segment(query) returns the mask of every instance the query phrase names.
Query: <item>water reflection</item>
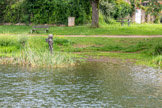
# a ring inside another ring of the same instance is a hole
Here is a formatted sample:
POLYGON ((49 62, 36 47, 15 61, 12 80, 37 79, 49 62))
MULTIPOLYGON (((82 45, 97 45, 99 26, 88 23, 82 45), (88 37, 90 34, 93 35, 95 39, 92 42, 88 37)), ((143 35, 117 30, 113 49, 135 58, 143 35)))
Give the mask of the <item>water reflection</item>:
POLYGON ((92 61, 90 62, 83 63, 77 66, 73 67, 59 69, 36 69, 22 68, 14 66, 8 66, 0 65, 0 106, 3 107, 40 107, 44 108, 49 107, 77 107, 93 107, 100 108, 98 107, 120 108, 132 108, 136 107, 153 108, 160 108, 162 105, 162 79, 161 81, 162 75, 161 70, 145 67, 135 66, 131 64, 119 63, 99 62, 92 61))

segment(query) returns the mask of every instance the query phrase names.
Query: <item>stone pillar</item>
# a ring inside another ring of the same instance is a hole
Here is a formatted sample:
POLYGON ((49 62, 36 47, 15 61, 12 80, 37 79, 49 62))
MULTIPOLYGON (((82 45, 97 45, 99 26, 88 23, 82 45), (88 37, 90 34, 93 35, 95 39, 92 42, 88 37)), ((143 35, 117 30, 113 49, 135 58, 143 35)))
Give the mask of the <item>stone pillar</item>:
POLYGON ((68 17, 68 25, 69 27, 74 26, 75 26, 75 17, 68 17))

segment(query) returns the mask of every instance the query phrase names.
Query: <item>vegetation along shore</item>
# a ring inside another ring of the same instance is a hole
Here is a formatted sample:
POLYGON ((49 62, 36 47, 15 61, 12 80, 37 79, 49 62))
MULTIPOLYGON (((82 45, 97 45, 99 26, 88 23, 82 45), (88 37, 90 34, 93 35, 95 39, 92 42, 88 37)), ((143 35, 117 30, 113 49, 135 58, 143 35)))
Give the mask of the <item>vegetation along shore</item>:
POLYGON ((51 67, 61 67, 65 66, 74 65, 78 59, 82 58, 86 58, 91 56, 94 57, 100 57, 119 58, 124 60, 127 59, 132 60, 138 64, 153 66, 158 66, 162 67, 162 39, 160 38, 117 38, 95 37, 63 37, 55 36, 53 40, 54 40, 54 53, 55 54, 51 55, 48 49, 48 45, 45 41, 46 36, 28 36, 18 35, 14 35, 12 36, 0 36, 0 55, 1 59, 0 60, 2 64, 17 64, 30 66, 51 67))

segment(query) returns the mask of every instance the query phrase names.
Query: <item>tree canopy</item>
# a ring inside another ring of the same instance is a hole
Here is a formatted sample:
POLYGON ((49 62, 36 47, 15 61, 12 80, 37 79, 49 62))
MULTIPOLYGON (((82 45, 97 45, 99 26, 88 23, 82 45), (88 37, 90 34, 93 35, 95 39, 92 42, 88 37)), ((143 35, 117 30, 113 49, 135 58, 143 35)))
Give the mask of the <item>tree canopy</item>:
MULTIPOLYGON (((104 16, 106 22, 109 22, 110 19, 114 19, 117 20, 121 18, 123 18, 134 12, 135 12, 135 7, 141 6, 140 2, 145 0, 130 0, 131 4, 129 4, 122 0, 0 0, 0 10, 1 8, 0 15, 0 23, 6 22, 13 23, 25 23, 46 24, 67 24, 67 19, 70 15, 76 18, 76 24, 81 24, 88 23, 92 21, 92 27, 98 27, 99 25, 99 12, 101 12, 104 16)), ((145 8, 148 14, 154 15, 157 19, 159 18, 159 14, 161 11, 161 4, 155 0, 149 0, 149 5, 145 8)))
MULTIPOLYGON (((9 22, 14 23, 23 22, 27 23, 32 22, 38 24, 45 24, 43 23, 52 24, 65 24, 67 23, 67 19, 69 16, 73 16, 76 17, 76 24, 82 24, 90 21, 91 16, 90 3, 85 0, 10 0, 10 4, 9 2, 4 6, 3 11, 4 15, 3 13, 3 22, 9 22)), ((3 0, 0 2, 5 1, 7 0, 3 0)), ((0 14, 2 14, 1 12, 0 14)))

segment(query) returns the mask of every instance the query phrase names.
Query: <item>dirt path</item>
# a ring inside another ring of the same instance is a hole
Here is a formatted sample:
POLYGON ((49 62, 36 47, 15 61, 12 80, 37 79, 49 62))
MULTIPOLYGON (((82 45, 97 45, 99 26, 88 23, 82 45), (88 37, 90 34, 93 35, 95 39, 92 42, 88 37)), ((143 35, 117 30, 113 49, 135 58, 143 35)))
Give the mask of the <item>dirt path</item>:
MULTIPOLYGON (((99 37, 114 38, 162 38, 162 35, 56 35, 59 37, 99 37)), ((0 36, 46 36, 48 35, 34 34, 0 34, 0 36)))
POLYGON ((101 37, 114 38, 160 38, 158 37, 162 38, 162 35, 156 35, 152 36, 154 35, 149 36, 148 34, 148 36, 144 36, 132 35, 62 35, 65 37, 101 37))

